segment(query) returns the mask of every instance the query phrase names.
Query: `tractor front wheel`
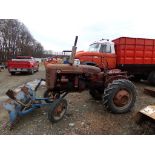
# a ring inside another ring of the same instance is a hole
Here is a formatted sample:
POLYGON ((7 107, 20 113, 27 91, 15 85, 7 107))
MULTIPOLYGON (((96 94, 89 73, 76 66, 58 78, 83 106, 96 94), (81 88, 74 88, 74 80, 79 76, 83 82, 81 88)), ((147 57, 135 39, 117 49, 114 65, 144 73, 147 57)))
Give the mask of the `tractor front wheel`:
POLYGON ((105 90, 104 92, 103 99, 103 103, 106 105, 107 109, 113 113, 126 113, 130 111, 134 105, 134 104, 136 100, 136 90, 134 84, 128 80, 124 79, 119 79, 121 80, 115 80, 111 83, 108 86, 105 90))
POLYGON ((60 103, 58 100, 60 99, 55 100, 52 104, 51 102, 51 104, 48 111, 48 119, 53 123, 55 123, 59 121, 63 118, 66 113, 67 109, 67 100, 65 99, 60 100, 60 103))

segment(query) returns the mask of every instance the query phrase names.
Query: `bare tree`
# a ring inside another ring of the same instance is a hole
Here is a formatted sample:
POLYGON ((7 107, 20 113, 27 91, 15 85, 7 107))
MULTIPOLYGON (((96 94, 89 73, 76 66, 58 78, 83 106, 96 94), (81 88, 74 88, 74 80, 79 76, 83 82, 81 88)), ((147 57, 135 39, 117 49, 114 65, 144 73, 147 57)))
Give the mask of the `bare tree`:
POLYGON ((22 23, 15 19, 0 19, 0 61, 5 61, 11 58, 13 58, 17 56, 18 55, 27 55, 39 57, 39 56, 43 55, 43 47, 40 43, 36 41, 30 33, 26 26, 22 23))

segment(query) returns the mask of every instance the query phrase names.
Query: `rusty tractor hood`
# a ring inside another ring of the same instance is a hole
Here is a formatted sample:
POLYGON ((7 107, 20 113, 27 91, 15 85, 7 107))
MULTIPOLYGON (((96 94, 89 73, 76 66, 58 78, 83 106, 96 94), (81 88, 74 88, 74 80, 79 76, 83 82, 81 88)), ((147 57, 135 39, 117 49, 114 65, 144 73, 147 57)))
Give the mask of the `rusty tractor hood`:
POLYGON ((48 72, 52 72, 50 71, 54 70, 60 73, 66 73, 79 74, 86 73, 90 74, 88 73, 93 74, 97 74, 101 72, 101 69, 97 67, 93 66, 85 65, 78 65, 62 64, 48 64, 46 67, 46 71, 48 72))
POLYGON ((86 74, 95 75, 101 72, 101 69, 97 67, 86 65, 78 65, 62 64, 49 64, 45 67, 46 69, 46 84, 48 89, 53 89, 54 87, 57 76, 57 74, 70 74, 68 75, 75 74, 86 74))

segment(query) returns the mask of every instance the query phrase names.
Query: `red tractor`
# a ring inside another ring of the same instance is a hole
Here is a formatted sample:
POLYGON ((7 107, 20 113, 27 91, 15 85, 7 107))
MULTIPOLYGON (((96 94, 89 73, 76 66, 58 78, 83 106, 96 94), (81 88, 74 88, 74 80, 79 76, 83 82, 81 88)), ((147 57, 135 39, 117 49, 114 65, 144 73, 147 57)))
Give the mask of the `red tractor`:
POLYGON ((55 105, 54 109, 49 118, 52 122, 60 120, 64 114, 64 110, 65 112, 67 108, 66 100, 65 102, 64 98, 67 94, 71 92, 80 92, 84 90, 88 89, 90 94, 93 98, 102 100, 103 105, 105 105, 110 112, 115 113, 125 113, 130 111, 133 107, 136 100, 136 90, 134 84, 128 80, 127 73, 122 71, 118 69, 108 70, 104 70, 102 73, 100 68, 94 66, 86 65, 74 65, 74 59, 76 52, 76 46, 78 37, 76 36, 74 44, 72 48, 72 53, 68 64, 50 64, 50 63, 46 65, 46 79, 47 89, 44 95, 45 98, 49 99, 45 101, 50 103, 50 100, 55 100, 57 101, 55 105))

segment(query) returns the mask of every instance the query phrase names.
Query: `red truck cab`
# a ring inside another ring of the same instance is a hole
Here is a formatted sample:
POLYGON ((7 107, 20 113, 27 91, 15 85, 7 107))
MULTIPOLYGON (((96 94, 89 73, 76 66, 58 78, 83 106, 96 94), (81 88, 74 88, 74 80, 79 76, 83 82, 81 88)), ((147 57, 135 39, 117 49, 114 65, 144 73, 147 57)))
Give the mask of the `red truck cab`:
POLYGON ((39 63, 35 60, 36 59, 30 56, 17 56, 16 59, 9 60, 8 63, 8 70, 11 74, 12 75, 13 75, 17 72, 22 72, 20 73, 25 72, 30 72, 28 73, 33 74, 34 72, 39 70, 39 63))
POLYGON ((94 43, 90 45, 88 51, 80 51, 76 53, 76 59, 80 59, 81 64, 85 64, 97 66, 104 70, 105 68, 112 69, 116 68, 116 56, 114 47, 114 43, 109 41, 110 40, 101 40, 99 41, 94 43))

